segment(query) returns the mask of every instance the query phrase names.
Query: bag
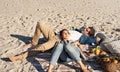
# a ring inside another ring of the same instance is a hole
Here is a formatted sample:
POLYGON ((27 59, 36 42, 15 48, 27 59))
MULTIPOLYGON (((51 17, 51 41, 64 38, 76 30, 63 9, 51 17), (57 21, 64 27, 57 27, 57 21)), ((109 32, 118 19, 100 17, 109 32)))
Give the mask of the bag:
POLYGON ((105 42, 100 45, 101 47, 102 48, 104 49, 102 50, 106 49, 104 50, 108 49, 106 50, 113 54, 120 54, 120 40, 116 40, 116 41, 105 42))

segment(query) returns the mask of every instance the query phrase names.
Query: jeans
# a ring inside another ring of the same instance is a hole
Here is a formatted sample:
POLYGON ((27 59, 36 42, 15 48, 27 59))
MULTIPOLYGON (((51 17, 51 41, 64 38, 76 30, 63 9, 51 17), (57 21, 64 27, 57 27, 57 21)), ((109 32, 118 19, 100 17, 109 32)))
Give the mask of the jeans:
POLYGON ((80 52, 78 47, 73 46, 73 45, 68 43, 66 44, 63 42, 58 42, 54 49, 53 48, 53 52, 50 62, 52 64, 56 64, 59 58, 62 60, 67 62, 68 61, 72 61, 73 60, 77 62, 81 60, 80 56, 80 52))
POLYGON ((65 50, 72 59, 77 62, 81 60, 80 56, 80 52, 79 48, 74 46, 74 45, 68 43, 65 48, 65 50))

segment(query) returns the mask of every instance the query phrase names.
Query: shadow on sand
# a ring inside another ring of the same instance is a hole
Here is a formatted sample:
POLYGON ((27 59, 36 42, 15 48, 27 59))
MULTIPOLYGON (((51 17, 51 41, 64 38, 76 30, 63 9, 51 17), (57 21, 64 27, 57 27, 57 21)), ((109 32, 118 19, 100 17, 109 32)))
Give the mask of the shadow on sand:
MULTIPOLYGON (((12 34, 9 36, 14 37, 24 42, 24 43, 28 43, 32 41, 32 37, 25 36, 13 34, 12 34)), ((44 38, 40 38, 38 42, 38 43, 42 43, 46 41, 46 39, 44 38)))
MULTIPOLYGON (((26 59, 28 60, 27 61, 31 63, 36 69, 38 72, 45 72, 41 65, 39 61, 34 58, 36 57, 30 57, 26 59)), ((30 42, 32 39, 32 37, 23 36, 21 35, 11 34, 10 36, 14 37, 24 42, 25 44, 30 42)), ((9 58, 2 58, 0 59, 6 62, 11 62, 9 58)), ((46 39, 43 38, 39 39, 39 43, 43 43, 45 40, 46 39)), ((30 49, 32 48, 28 48, 28 51, 32 50, 30 49)))

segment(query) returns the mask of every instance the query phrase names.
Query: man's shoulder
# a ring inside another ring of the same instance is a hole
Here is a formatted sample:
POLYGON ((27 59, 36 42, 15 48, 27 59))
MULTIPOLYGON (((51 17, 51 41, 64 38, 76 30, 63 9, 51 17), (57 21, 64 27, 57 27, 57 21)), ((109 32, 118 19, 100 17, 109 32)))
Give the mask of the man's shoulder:
POLYGON ((77 32, 79 31, 73 31, 75 30, 71 31, 73 30, 69 31, 70 35, 70 40, 74 41, 79 40, 80 36, 81 38, 82 33, 77 32))
POLYGON ((83 34, 79 32, 74 30, 69 30, 69 33, 72 34, 77 34, 81 35, 83 34))

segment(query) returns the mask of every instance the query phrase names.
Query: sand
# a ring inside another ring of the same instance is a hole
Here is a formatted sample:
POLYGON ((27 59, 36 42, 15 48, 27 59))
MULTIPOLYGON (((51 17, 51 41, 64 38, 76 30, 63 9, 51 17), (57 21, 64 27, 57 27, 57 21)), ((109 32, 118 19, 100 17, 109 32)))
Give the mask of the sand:
MULTIPOLYGON (((15 55, 26 50, 22 47, 26 42, 30 41, 32 37, 34 34, 35 27, 37 23, 37 21, 45 21, 55 32, 59 32, 62 29, 66 28, 70 30, 77 28, 79 28, 84 25, 88 26, 92 26, 95 27, 96 31, 104 33, 107 37, 107 38, 112 40, 116 39, 120 39, 120 0, 0 0, 0 58, 7 57, 13 55, 15 55)), ((43 59, 41 60, 43 64, 37 64, 38 68, 37 70, 34 64, 34 63, 27 61, 29 60, 25 60, 16 62, 6 62, 2 60, 0 60, 0 72, 43 72, 39 70, 39 65, 46 67, 48 66, 48 62, 46 59, 38 58, 39 59, 43 59)), ((75 71, 75 70, 68 67, 69 70, 73 72, 75 71)), ((34 62, 34 59, 32 57, 33 62, 34 62)), ((62 67, 66 67, 68 66, 64 66, 62 67)), ((63 70, 61 67, 61 71, 63 70)))

